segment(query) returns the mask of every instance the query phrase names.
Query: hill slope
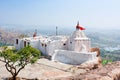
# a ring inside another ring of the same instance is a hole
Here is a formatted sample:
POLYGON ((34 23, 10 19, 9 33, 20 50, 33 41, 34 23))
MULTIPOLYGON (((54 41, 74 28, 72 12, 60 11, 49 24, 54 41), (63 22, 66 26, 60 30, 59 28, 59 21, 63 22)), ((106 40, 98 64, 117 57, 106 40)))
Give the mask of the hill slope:
POLYGON ((14 41, 15 38, 18 37, 19 33, 5 30, 0 28, 0 46, 6 45, 10 44, 8 45, 13 45, 14 41))

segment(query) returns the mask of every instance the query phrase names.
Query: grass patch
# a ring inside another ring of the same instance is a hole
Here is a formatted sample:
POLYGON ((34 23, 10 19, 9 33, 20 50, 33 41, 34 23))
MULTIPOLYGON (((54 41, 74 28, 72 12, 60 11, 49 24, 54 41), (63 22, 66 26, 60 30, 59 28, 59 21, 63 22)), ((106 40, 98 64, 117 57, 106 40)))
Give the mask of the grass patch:
POLYGON ((107 65, 105 64, 111 63, 114 61, 110 60, 103 59, 102 61, 102 65, 107 65))

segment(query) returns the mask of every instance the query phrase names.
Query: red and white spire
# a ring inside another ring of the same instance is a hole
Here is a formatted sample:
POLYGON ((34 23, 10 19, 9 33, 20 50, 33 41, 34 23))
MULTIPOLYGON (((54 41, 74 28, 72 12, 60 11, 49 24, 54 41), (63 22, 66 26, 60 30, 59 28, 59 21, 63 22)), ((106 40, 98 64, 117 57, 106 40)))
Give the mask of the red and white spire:
POLYGON ((76 26, 76 29, 83 30, 85 30, 85 28, 84 28, 79 25, 79 20, 76 26))

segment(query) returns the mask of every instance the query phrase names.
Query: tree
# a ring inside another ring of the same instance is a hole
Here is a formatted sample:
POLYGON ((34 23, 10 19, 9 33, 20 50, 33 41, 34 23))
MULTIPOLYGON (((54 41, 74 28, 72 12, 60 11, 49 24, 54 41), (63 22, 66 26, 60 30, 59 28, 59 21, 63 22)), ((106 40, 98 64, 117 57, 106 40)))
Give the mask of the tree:
POLYGON ((29 46, 25 47, 17 51, 18 50, 12 49, 13 50, 6 48, 8 47, 4 47, 2 52, 0 53, 0 57, 1 57, 3 58, 0 58, 0 62, 1 61, 5 63, 5 66, 8 72, 10 72, 12 75, 12 79, 15 80, 16 80, 16 78, 18 74, 27 64, 31 63, 32 64, 36 62, 40 56, 41 55, 39 50, 36 49, 31 47, 32 46, 29 46))

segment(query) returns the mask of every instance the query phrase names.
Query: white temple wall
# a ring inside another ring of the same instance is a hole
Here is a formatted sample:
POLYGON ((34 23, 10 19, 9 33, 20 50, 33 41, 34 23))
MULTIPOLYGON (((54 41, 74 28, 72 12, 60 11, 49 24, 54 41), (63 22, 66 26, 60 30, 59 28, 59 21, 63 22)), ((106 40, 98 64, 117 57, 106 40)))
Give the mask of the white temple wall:
POLYGON ((16 38, 14 41, 14 45, 16 49, 20 49, 18 48, 19 46, 19 44, 16 44, 16 38))
POLYGON ((24 42, 21 38, 20 42, 20 46, 19 49, 23 48, 24 46, 24 42))
POLYGON ((95 60, 97 61, 96 53, 97 54, 96 52, 88 53, 81 53, 73 51, 60 50, 56 50, 54 55, 52 56, 52 60, 55 61, 57 61, 69 64, 74 64, 75 65, 83 63, 83 62, 95 60))
POLYGON ((17 45, 16 42, 16 38, 15 40, 15 44, 13 45, 17 48, 15 49, 19 49, 23 48, 23 44, 22 46, 23 43, 23 40, 22 39, 18 39, 17 45))
POLYGON ((46 50, 48 55, 52 55, 54 52, 54 51, 57 47, 56 48, 56 43, 52 42, 54 43, 51 43, 47 44, 47 49, 46 50))
POLYGON ((77 39, 76 41, 76 39, 73 41, 74 43, 73 47, 74 45, 74 49, 72 50, 80 52, 84 50, 84 51, 88 52, 90 49, 90 40, 88 39, 77 39))
POLYGON ((83 44, 85 44, 87 52, 88 51, 90 51, 91 45, 90 47, 91 43, 90 45, 90 40, 88 39, 86 40, 85 41, 84 39, 83 44))
POLYGON ((76 51, 80 52, 81 50, 81 42, 78 40, 74 40, 75 43, 74 46, 75 44, 74 51, 76 51))
POLYGON ((37 49, 39 49, 39 40, 34 40, 36 41, 30 41, 30 43, 28 40, 26 45, 28 45, 28 41, 30 44, 31 46, 37 49))
POLYGON ((91 47, 91 43, 89 39, 84 43, 86 45, 88 53, 90 51, 91 47))
POLYGON ((48 44, 47 43, 46 52, 48 55, 53 55, 55 50, 66 50, 67 49, 67 45, 66 41, 54 41, 56 42, 52 42, 48 44))
POLYGON ((39 40, 39 44, 37 45, 39 45, 39 49, 44 55, 48 55, 46 52, 46 50, 45 43, 41 43, 39 40))
POLYGON ((71 38, 70 38, 67 43, 68 45, 68 50, 73 51, 75 50, 75 43, 73 39, 71 38))

